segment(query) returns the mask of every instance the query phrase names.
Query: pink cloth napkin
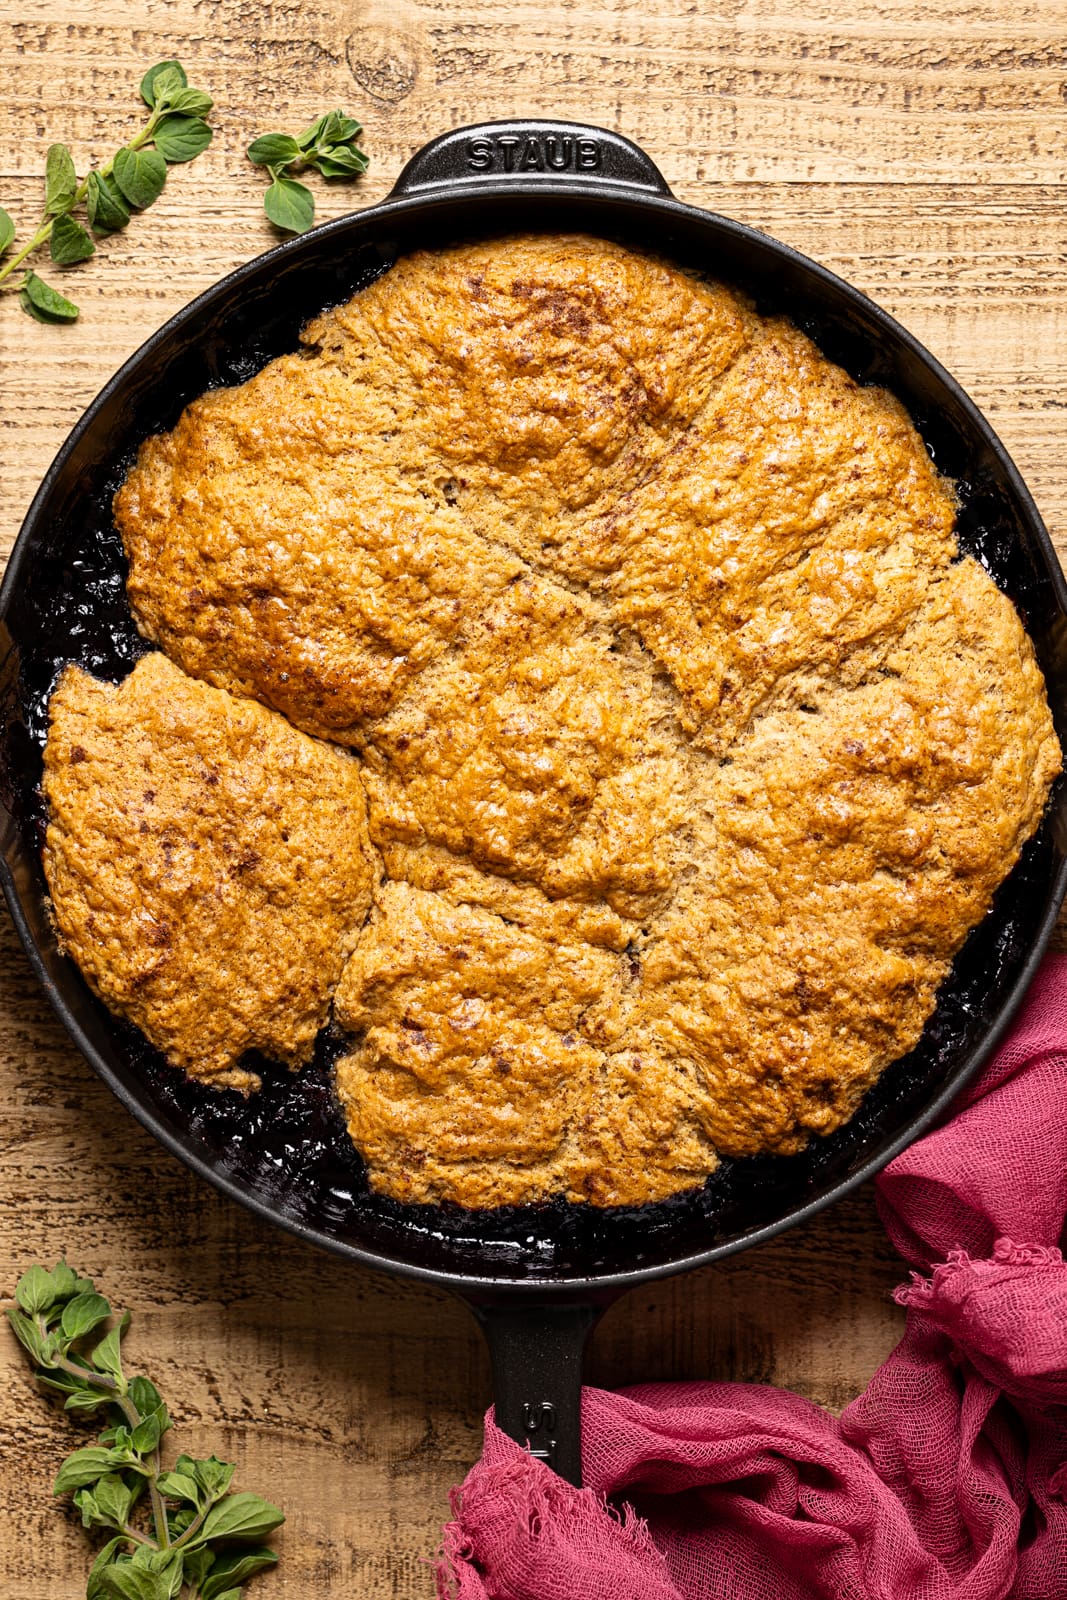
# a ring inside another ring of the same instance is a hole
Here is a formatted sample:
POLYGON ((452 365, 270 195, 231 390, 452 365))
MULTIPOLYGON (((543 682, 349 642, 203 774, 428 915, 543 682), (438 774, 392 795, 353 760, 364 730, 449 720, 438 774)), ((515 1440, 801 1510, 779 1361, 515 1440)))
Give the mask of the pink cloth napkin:
POLYGON ((908 1312, 904 1337, 863 1393, 838 1419, 789 1392, 753 1385, 716 1383, 656 1384, 613 1393, 587 1388, 583 1396, 583 1491, 574 1490, 501 1433, 487 1416, 484 1455, 453 1497, 454 1520, 444 1531, 437 1592, 461 1600, 1062 1600, 1067 1594, 1067 1272, 1060 1249, 1067 1221, 1067 956, 1048 957, 1006 1044, 955 1105, 953 1117, 890 1164, 878 1181, 878 1207, 893 1243, 917 1271, 895 1296, 908 1312))

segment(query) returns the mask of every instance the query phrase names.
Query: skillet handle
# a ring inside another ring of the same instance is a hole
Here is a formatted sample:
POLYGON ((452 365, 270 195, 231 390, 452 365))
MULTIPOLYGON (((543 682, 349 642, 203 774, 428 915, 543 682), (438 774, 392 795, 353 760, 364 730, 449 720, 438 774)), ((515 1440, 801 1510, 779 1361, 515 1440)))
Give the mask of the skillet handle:
POLYGON ((483 182, 510 178, 526 187, 555 190, 568 185, 591 181, 599 188, 637 190, 647 194, 670 195, 669 186, 651 159, 632 141, 612 131, 595 126, 542 119, 513 119, 465 127, 440 136, 415 153, 402 170, 393 189, 393 198, 429 191, 465 189, 483 182))
POLYGON ((502 1303, 479 1303, 472 1306, 489 1346, 493 1377, 495 1419, 499 1428, 574 1485, 581 1487, 581 1395, 582 1361, 586 1341, 604 1307, 587 1303, 550 1305, 515 1301, 502 1303))

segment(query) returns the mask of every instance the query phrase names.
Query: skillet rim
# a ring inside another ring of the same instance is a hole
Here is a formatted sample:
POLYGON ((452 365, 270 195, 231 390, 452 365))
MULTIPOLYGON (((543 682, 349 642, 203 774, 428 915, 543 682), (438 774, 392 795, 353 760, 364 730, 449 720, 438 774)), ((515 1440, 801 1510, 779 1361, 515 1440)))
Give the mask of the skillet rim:
MULTIPOLYGON (((589 201, 591 230, 620 203, 717 234, 772 261, 787 263, 862 312, 880 337, 921 364, 964 414, 973 438, 994 456, 1006 487, 1039 552, 1061 622, 1067 622, 1067 582, 1045 525, 1014 462, 989 422, 957 381, 910 332, 860 290, 808 256, 750 226, 630 182, 481 177, 399 194, 398 187, 381 202, 334 220, 256 256, 198 294, 144 341, 103 386, 58 450, 23 520, 0 585, 0 624, 19 600, 23 569, 57 481, 100 412, 174 335, 187 331, 250 282, 268 278, 276 265, 369 225, 386 229, 391 218, 453 212, 459 202, 589 201)), ((375 1269, 449 1289, 474 1302, 548 1300, 563 1303, 612 1298, 635 1285, 697 1268, 761 1243, 818 1214, 877 1173, 928 1128, 991 1055, 1018 1009, 1048 945, 1067 887, 1067 855, 1062 854, 1046 894, 1045 909, 1017 977, 983 1035, 927 1103, 894 1138, 823 1193, 758 1228, 703 1250, 618 1272, 553 1276, 493 1276, 427 1266, 343 1239, 291 1215, 213 1165, 190 1147, 188 1138, 168 1128, 153 1107, 122 1084, 85 1033, 47 969, 27 920, 6 853, 0 853, 0 881, 17 931, 35 973, 68 1036, 118 1100, 161 1145, 224 1196, 307 1243, 375 1269)), ((22 834, 4 806, 0 805, 7 833, 22 834)), ((488 215, 485 234, 494 231, 488 215)))

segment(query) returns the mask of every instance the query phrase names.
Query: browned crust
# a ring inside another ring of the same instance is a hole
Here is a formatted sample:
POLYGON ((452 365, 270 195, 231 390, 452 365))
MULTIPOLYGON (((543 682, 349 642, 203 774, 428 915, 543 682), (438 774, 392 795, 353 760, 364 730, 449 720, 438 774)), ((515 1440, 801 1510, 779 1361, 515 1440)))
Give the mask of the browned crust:
POLYGON ((857 385, 786 321, 760 319, 738 294, 602 240, 538 235, 415 255, 305 332, 306 353, 274 362, 248 384, 196 401, 170 435, 147 443, 115 506, 131 563, 130 598, 142 629, 191 673, 280 709, 300 728, 358 747, 384 879, 336 996, 354 1048, 338 1068, 338 1088, 375 1186, 402 1199, 514 1204, 560 1192, 598 1204, 637 1203, 700 1182, 721 1152, 789 1151, 846 1120, 879 1073, 916 1042, 950 962, 1036 826, 1061 759, 1033 652, 1012 606, 954 542, 955 499, 897 400, 857 385))
POLYGON ((307 737, 255 702, 239 700, 187 677, 161 654, 152 653, 117 688, 74 668, 66 669, 53 696, 43 778, 49 816, 44 862, 57 931, 91 985, 107 1004, 137 1024, 172 1064, 222 1087, 254 1088, 256 1079, 239 1061, 253 1048, 294 1067, 309 1059, 317 1033, 327 1020, 331 995, 368 909, 376 869, 367 836, 366 803, 357 764, 349 755, 307 737))

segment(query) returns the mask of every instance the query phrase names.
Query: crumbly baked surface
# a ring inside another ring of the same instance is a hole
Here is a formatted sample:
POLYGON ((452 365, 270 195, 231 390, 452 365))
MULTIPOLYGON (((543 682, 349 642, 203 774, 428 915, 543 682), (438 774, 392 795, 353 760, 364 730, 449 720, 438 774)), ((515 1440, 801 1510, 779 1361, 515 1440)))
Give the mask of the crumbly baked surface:
POLYGON ((366 803, 357 762, 348 754, 306 737, 274 712, 191 679, 158 652, 144 657, 121 686, 98 681, 78 668, 66 668, 52 697, 43 779, 49 815, 44 861, 55 923, 63 945, 102 1000, 138 1025, 171 1063, 220 1087, 251 1088, 258 1082, 240 1058, 252 1048, 295 1067, 310 1058, 316 1034, 327 1020, 331 995, 369 907, 376 868, 367 837, 366 803))
POLYGON ((244 386, 195 401, 170 435, 148 441, 116 501, 137 622, 188 673, 277 709, 299 728, 355 748, 382 877, 334 999, 353 1044, 337 1068, 338 1091, 375 1187, 398 1198, 496 1206, 562 1194, 599 1205, 643 1203, 703 1181, 721 1153, 788 1152, 845 1121, 882 1070, 916 1043, 953 957, 1036 826, 1061 758, 1032 649, 1012 605, 953 539, 955 501, 898 401, 852 382, 787 321, 760 318, 740 295, 622 247, 583 237, 527 236, 408 256, 350 302, 307 327, 304 352, 275 361, 244 386))

